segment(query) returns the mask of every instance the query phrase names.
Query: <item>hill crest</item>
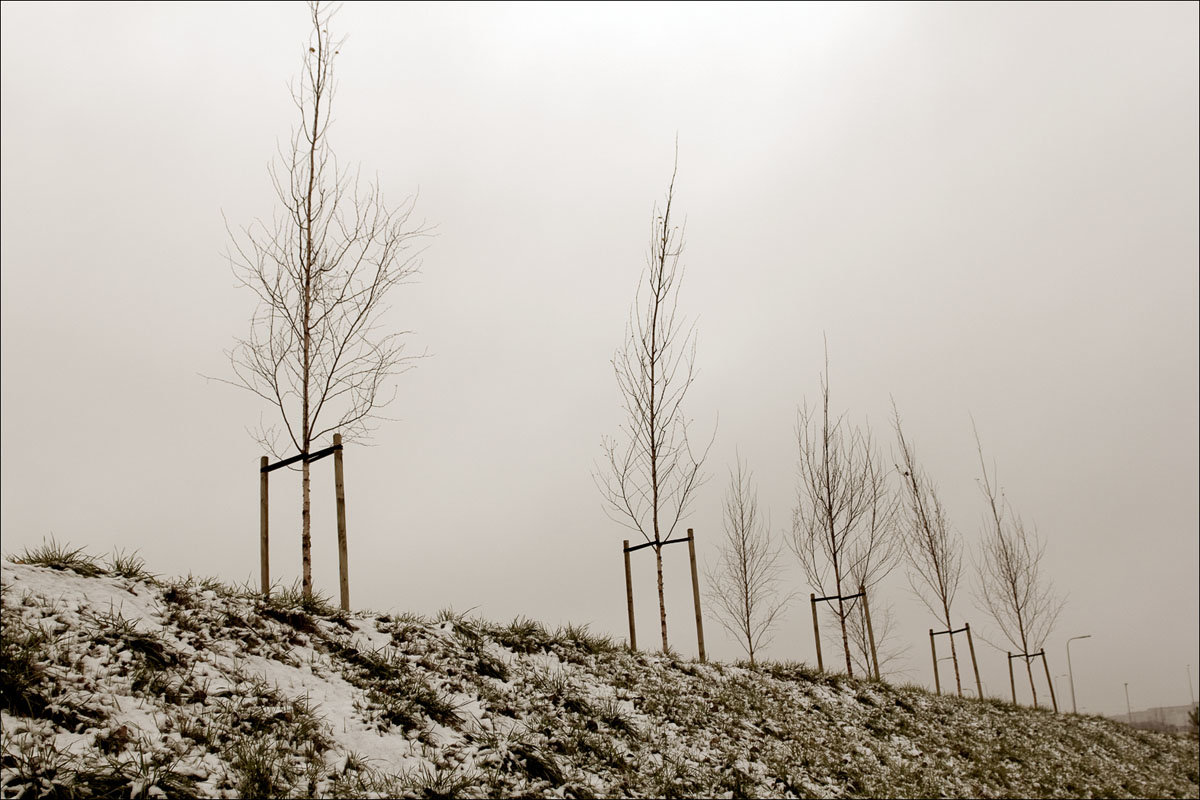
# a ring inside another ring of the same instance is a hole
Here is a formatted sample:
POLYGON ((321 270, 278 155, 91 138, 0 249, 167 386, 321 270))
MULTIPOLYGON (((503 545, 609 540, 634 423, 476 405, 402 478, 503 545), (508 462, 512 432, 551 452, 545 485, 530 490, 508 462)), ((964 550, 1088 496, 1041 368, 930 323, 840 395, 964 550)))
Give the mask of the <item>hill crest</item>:
POLYGON ((67 793, 79 796, 547 796, 769 797, 936 796, 1197 796, 1198 751, 1194 740, 1132 729, 1104 718, 1068 716, 991 701, 938 697, 922 689, 819 673, 802 664, 770 664, 753 672, 741 664, 699 663, 668 654, 628 653, 618 642, 571 625, 552 633, 530 619, 499 625, 446 611, 433 618, 336 612, 321 600, 306 603, 292 590, 265 599, 248 590, 198 578, 155 579, 130 558, 105 567, 83 556, 71 569, 3 562, 3 777, 3 797, 67 793))

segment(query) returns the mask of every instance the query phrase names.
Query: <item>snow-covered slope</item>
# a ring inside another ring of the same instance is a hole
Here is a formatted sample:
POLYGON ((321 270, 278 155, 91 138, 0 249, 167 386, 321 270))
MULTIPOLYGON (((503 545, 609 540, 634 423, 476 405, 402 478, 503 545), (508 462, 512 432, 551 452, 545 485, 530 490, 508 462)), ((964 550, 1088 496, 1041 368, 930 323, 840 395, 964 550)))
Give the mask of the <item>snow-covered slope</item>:
POLYGON ((364 613, 336 614, 282 591, 270 601, 214 581, 150 579, 128 562, 93 574, 3 562, 2 789, 4 797, 73 793, 78 796, 728 796, 1020 796, 1197 796, 1198 745, 1191 739, 1138 731, 1099 717, 1070 717, 994 702, 935 697, 920 689, 820 674, 802 665, 770 665, 758 671, 651 654, 629 654, 609 640, 572 627, 551 633, 527 619, 503 626, 446 613, 433 620, 364 613))

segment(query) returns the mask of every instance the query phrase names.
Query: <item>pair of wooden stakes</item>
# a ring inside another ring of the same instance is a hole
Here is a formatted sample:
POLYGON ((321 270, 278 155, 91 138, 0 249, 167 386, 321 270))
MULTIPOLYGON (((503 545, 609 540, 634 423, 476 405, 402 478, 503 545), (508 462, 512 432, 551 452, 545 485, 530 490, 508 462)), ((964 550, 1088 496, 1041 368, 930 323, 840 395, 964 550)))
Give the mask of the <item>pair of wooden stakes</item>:
MULTIPOLYGON (((692 584, 699 656, 701 663, 706 661, 701 604, 693 529, 688 527, 686 537, 665 540, 657 545, 661 547, 669 544, 687 542, 688 546, 692 584)), ((630 553, 648 547, 655 546, 656 542, 650 541, 630 547, 629 540, 623 540, 623 551, 626 585, 630 650, 637 652, 637 645, 633 593, 630 553)))
MULTIPOLYGON (((935 637, 939 635, 953 635, 964 632, 966 633, 976 684, 977 697, 983 698, 982 689, 973 641, 971 634, 969 623, 965 623, 961 629, 939 631, 929 630, 931 645, 931 652, 936 691, 940 695, 941 691, 935 637)), ((1054 711, 1058 713, 1058 707, 1044 648, 1036 653, 1022 653, 1014 654, 1008 651, 1007 656, 1010 679, 1010 687, 1013 705, 1017 704, 1015 688, 1015 677, 1013 667, 1013 659, 1022 658, 1029 660, 1040 657, 1042 658, 1054 711)))
MULTIPOLYGON (((973 640, 968 622, 961 628, 952 630, 936 631, 929 629, 934 678, 937 695, 941 694, 940 680, 935 637, 939 635, 947 635, 951 637, 959 633, 966 633, 977 690, 977 696, 982 699, 983 695, 973 640)), ((959 697, 962 693, 960 684, 959 689, 959 697)))
POLYGON ((815 593, 810 593, 810 599, 812 614, 815 644, 819 670, 824 672, 817 606, 819 602, 850 601, 861 598, 866 626, 874 676, 875 680, 881 680, 880 671, 866 590, 864 585, 860 584, 859 593, 846 596, 836 595, 816 598, 815 593))
POLYGON ((344 479, 343 474, 343 448, 340 434, 334 434, 332 446, 313 453, 304 453, 270 464, 267 456, 262 456, 260 462, 260 561, 262 594, 267 597, 270 591, 269 562, 269 472, 303 461, 310 463, 332 454, 334 458, 334 465, 339 563, 340 606, 343 611, 349 611, 349 590, 344 479))
POLYGON ((1008 662, 1010 677, 1010 687, 1012 695, 1012 703, 1016 705, 1015 679, 1013 669, 1013 659, 1020 658, 1024 658, 1027 662, 1038 657, 1042 659, 1053 708, 1056 714, 1058 709, 1054 686, 1046 657, 1044 648, 1036 653, 1008 653, 1008 662))

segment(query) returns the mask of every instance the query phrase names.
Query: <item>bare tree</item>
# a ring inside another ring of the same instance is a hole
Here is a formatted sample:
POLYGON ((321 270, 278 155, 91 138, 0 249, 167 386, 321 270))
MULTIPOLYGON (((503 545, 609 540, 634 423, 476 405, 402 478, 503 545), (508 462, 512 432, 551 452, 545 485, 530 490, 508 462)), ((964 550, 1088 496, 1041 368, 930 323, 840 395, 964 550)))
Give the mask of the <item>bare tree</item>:
POLYGON ((1013 511, 996 479, 995 464, 989 477, 978 433, 972 420, 982 472, 981 489, 987 502, 983 539, 976 568, 978 579, 978 600, 988 612, 1012 647, 1023 654, 1034 705, 1038 705, 1030 655, 1042 649, 1066 601, 1054 593, 1052 585, 1041 569, 1045 546, 1035 530, 1030 530, 1013 511))
MULTIPOLYGON (((308 5, 313 29, 304 54, 302 75, 291 91, 300 115, 300 125, 293 130, 287 153, 281 147, 269 171, 280 208, 269 224, 260 220, 229 234, 233 244, 228 257, 237 279, 260 298, 248 335, 227 352, 235 378, 226 382, 246 388, 277 408, 283 426, 260 424, 256 438, 277 458, 287 449, 307 454, 313 441, 336 430, 347 442, 369 434, 380 410, 396 396, 385 391, 388 378, 408 368, 413 357, 404 354, 403 332, 383 332, 381 319, 389 291, 416 272, 419 265, 412 241, 427 231, 408 224, 414 205, 412 196, 389 210, 377 182, 360 189, 359 176, 339 167, 328 140, 334 91, 334 63, 342 42, 331 39, 328 25, 335 11, 313 2, 308 5)), ((307 598, 312 593, 309 463, 302 461, 302 590, 307 598)))
POLYGON ((655 554, 662 648, 669 649, 663 583, 662 548, 686 513, 696 490, 705 478, 700 470, 713 440, 696 457, 687 438, 689 421, 683 414, 682 403, 695 376, 695 326, 685 327, 678 315, 678 290, 684 274, 678 263, 683 249, 683 230, 671 223, 678 153, 663 207, 653 208, 647 262, 627 324, 624 343, 611 360, 626 417, 619 437, 603 439, 604 464, 593 473, 610 518, 642 535, 652 545, 655 554))
POLYGON ((724 502, 724 537, 716 569, 705 569, 710 593, 718 620, 747 653, 752 670, 756 665, 755 654, 771 641, 771 631, 794 594, 780 594, 781 551, 772 541, 769 516, 764 520, 759 513, 757 495, 752 479, 739 456, 735 472, 731 471, 724 502))
MULTIPOLYGON (((917 462, 914 449, 904 436, 900 416, 893 400, 893 422, 903 463, 897 466, 904 488, 906 519, 902 535, 903 549, 908 567, 908 578, 913 591, 946 630, 953 630, 952 607, 962 575, 962 539, 952 528, 934 482, 917 462)), ((958 695, 962 696, 962 685, 955 641, 953 634, 949 635, 951 656, 958 695)))
POLYGON ((798 413, 797 433, 799 451, 797 500, 788 544, 799 559, 811 588, 826 596, 829 584, 838 598, 836 608, 848 675, 853 675, 851 640, 847 621, 852 609, 841 598, 858 590, 858 581, 874 585, 895 565, 894 531, 896 504, 874 446, 869 429, 849 428, 843 416, 831 420, 829 407, 828 358, 821 376, 821 408, 819 416, 805 404, 798 413))

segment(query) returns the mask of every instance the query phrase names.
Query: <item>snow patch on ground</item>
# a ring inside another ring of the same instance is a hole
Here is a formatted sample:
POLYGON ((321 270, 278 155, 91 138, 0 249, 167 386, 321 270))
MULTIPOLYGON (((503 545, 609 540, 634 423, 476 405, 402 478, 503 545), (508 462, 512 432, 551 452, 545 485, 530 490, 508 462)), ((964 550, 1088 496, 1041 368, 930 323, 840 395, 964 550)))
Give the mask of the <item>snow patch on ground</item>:
POLYGON ((4 630, 3 797, 49 794, 235 797, 249 794, 332 796, 815 796, 1197 796, 1196 745, 1098 718, 1068 717, 819 673, 804 665, 703 664, 660 654, 632 654, 606 639, 572 627, 552 633, 526 620, 504 626, 443 613, 437 620, 312 609, 198 579, 151 581, 114 576, 84 577, 69 571, 4 562, 2 568, 4 630))

